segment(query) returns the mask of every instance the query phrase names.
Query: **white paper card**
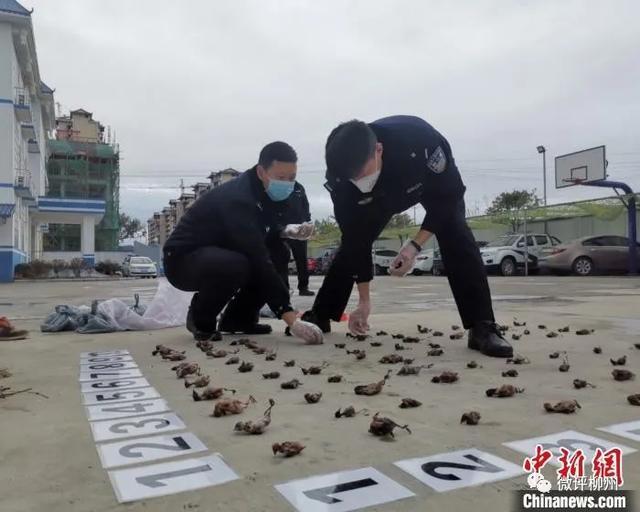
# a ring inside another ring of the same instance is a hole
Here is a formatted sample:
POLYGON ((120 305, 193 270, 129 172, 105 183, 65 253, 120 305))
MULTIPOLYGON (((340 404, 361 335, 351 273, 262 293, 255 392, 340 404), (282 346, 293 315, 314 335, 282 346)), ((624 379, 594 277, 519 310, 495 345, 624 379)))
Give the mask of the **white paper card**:
POLYGON ((103 467, 107 469, 122 466, 143 463, 200 452, 207 450, 206 446, 193 434, 188 432, 165 435, 157 435, 103 444, 97 446, 98 451, 103 467))
POLYGON ((137 400, 160 398, 160 394, 152 387, 142 388, 123 390, 108 390, 92 393, 86 393, 83 397, 83 403, 86 405, 90 405, 125 402, 137 400))
POLYGON ((529 457, 534 456, 536 447, 539 444, 552 452, 554 456, 549 460, 549 464, 560 467, 561 465, 558 459, 561 454, 560 448, 564 447, 572 453, 578 449, 582 449, 585 459, 585 464, 590 464, 597 448, 601 448, 602 452, 614 447, 619 447, 624 455, 635 452, 635 449, 622 445, 610 442, 604 439, 591 436, 575 431, 564 431, 544 436, 505 443, 503 445, 522 453, 529 457))
POLYGON ((148 381, 144 378, 130 378, 128 379, 124 379, 87 382, 81 383, 81 392, 86 393, 96 391, 106 391, 111 390, 111 391, 144 387, 149 387, 150 385, 148 381))
POLYGON ((92 364, 118 362, 129 361, 133 361, 133 357, 130 355, 112 355, 110 356, 99 356, 82 359, 80 361, 80 365, 92 364))
POLYGON ((79 382, 88 382, 98 380, 112 380, 133 377, 142 377, 142 372, 138 369, 123 369, 119 370, 101 370, 81 371, 79 377, 79 382))
POLYGON ((127 438, 144 435, 161 434, 185 429, 186 427, 182 419, 173 413, 158 414, 131 418, 92 422, 90 424, 95 442, 100 442, 127 438))
POLYGON ((115 362, 104 362, 90 363, 86 364, 81 362, 80 369, 81 372, 96 371, 107 371, 127 369, 138 368, 138 365, 133 361, 119 361, 115 362))
POLYGON ((467 449, 458 451, 398 461, 394 464, 428 486, 439 492, 443 492, 470 486, 474 486, 511 478, 524 473, 522 467, 486 452, 475 449, 467 449))
POLYGON ((414 496, 412 492, 372 467, 305 478, 274 486, 296 510, 307 512, 346 512, 380 504, 387 503, 414 496))
POLYGON ((105 420, 110 419, 140 416, 153 413, 157 413, 170 411, 170 407, 166 401, 162 399, 149 400, 112 404, 103 404, 92 406, 87 406, 86 410, 89 421, 105 420))
POLYGON ((129 354, 129 351, 125 349, 116 349, 112 350, 97 351, 87 352, 83 352, 79 355, 81 359, 86 359, 92 357, 106 356, 117 355, 122 355, 129 354))
POLYGON ((622 437, 630 439, 635 441, 640 442, 640 420, 636 421, 633 421, 611 425, 606 427, 598 428, 598 430, 611 433, 622 437))
POLYGON ((118 500, 122 503, 183 492, 222 484, 239 478, 237 474, 225 463, 219 455, 203 457, 150 465, 128 469, 109 471, 109 476, 118 500))

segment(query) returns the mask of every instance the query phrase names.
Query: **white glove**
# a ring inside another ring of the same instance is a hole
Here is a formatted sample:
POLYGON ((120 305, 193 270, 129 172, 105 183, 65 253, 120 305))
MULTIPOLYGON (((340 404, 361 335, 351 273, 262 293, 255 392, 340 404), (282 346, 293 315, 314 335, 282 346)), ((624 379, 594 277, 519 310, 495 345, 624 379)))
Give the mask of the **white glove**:
POLYGON ((349 318, 349 329, 352 334, 360 335, 364 335, 369 329, 368 319, 370 312, 370 305, 365 303, 360 303, 354 311, 350 313, 349 318))
POLYGON ((412 269, 419 251, 411 242, 407 242, 402 248, 392 263, 389 269, 390 274, 396 276, 404 276, 412 269))
POLYGON ((300 320, 296 320, 290 327, 290 331, 292 335, 303 340, 308 344, 323 344, 323 335, 322 331, 319 327, 312 323, 300 320))
POLYGON ((310 222, 306 222, 301 224, 290 224, 286 225, 281 234, 281 238, 288 238, 298 240, 308 240, 313 235, 314 231, 314 225, 310 222))

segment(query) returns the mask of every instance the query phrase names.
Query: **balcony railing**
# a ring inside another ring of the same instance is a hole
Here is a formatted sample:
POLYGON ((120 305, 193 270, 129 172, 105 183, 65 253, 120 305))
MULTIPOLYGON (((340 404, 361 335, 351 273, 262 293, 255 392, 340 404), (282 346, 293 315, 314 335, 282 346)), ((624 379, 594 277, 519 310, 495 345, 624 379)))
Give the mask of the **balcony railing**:
POLYGON ((14 93, 14 110, 17 118, 19 122, 26 123, 31 123, 33 120, 31 108, 31 104, 29 95, 28 91, 24 88, 16 87, 14 93))
POLYGON ((33 197, 32 186, 32 177, 31 172, 25 169, 17 169, 15 177, 15 190, 16 194, 22 197, 33 197))
POLYGON ((26 88, 20 87, 15 87, 14 100, 14 104, 20 106, 25 106, 29 107, 31 105, 29 93, 26 88))

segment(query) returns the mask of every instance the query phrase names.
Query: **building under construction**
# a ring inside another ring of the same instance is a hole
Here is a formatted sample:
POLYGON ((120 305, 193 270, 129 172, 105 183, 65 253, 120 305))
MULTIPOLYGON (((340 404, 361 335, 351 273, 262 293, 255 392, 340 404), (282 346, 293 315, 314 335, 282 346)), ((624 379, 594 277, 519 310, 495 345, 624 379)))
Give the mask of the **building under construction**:
MULTIPOLYGON (((104 128, 100 123, 92 119, 91 113, 81 109, 71 112, 69 116, 56 118, 56 138, 48 141, 49 160, 47 164, 48 190, 47 196, 70 199, 105 200, 105 214, 102 220, 95 228, 95 251, 117 251, 119 240, 119 152, 117 144, 111 141, 111 133, 105 137, 104 128)), ((81 243, 81 226, 77 224, 50 224, 43 242, 45 251, 79 251, 81 243)))

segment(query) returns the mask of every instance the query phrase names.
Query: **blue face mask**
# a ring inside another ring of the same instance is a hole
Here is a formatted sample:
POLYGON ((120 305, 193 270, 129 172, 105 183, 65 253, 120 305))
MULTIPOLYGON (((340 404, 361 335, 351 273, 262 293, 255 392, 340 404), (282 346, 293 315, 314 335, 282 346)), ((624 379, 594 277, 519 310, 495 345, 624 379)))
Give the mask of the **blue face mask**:
POLYGON ((266 192, 270 199, 277 202, 286 200, 290 196, 294 189, 295 182, 291 181, 287 181, 277 180, 270 179, 266 192))

